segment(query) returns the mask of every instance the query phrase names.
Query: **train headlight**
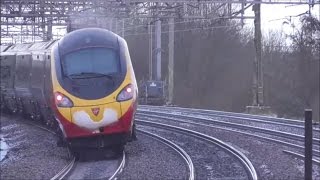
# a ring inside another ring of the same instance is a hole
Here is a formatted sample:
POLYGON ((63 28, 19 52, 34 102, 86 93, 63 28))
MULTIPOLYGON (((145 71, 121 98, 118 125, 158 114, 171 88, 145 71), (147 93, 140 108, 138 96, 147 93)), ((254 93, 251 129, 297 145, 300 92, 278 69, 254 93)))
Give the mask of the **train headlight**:
POLYGON ((128 85, 122 89, 120 93, 118 94, 117 99, 118 102, 123 101, 125 101, 133 98, 134 90, 133 86, 131 85, 133 84, 130 84, 128 85))
POLYGON ((55 104, 59 107, 73 107, 73 103, 68 97, 63 94, 59 92, 56 92, 54 93, 55 97, 55 104))

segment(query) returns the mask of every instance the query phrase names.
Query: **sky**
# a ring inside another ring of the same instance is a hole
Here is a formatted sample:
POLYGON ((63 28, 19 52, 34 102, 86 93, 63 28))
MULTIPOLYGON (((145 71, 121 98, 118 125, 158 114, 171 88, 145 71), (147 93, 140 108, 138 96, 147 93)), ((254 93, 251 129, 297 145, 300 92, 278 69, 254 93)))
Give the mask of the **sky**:
MULTIPOLYGON (((274 5, 266 4, 262 4, 261 7, 261 16, 262 26, 261 26, 263 33, 267 33, 270 30, 278 30, 282 31, 282 30, 288 33, 292 32, 292 27, 286 24, 283 25, 284 20, 285 21, 289 22, 291 16, 291 22, 295 24, 295 26, 299 26, 299 17, 295 17, 298 15, 306 12, 310 9, 308 5, 280 5, 272 4, 274 5)), ((311 7, 311 13, 317 17, 319 19, 319 15, 320 9, 319 5, 315 5, 312 9, 311 7)), ((254 16, 254 14, 252 10, 252 8, 248 8, 245 12, 247 16, 254 16)), ((246 23, 248 25, 253 25, 253 20, 247 20, 246 23)))

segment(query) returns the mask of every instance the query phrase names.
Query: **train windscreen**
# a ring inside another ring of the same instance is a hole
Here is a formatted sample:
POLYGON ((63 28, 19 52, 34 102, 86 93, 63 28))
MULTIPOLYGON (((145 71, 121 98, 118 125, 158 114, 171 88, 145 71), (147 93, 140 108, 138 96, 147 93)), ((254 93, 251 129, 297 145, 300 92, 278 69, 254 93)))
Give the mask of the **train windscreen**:
POLYGON ((62 67, 64 75, 75 78, 80 77, 90 77, 98 75, 109 75, 121 72, 120 71, 120 64, 119 57, 116 50, 105 48, 96 47, 92 48, 81 49, 70 53, 63 56, 62 63, 62 67))

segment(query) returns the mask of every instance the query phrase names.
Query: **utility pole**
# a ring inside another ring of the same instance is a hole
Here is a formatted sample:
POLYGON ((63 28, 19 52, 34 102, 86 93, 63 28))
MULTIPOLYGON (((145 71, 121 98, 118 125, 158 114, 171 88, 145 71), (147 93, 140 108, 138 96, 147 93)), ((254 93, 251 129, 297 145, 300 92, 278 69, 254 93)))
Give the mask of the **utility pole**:
POLYGON ((241 22, 242 28, 244 25, 244 13, 245 1, 247 0, 242 0, 241 7, 241 22))
POLYGON ((229 1, 227 5, 227 12, 228 16, 231 16, 232 12, 232 3, 230 3, 230 0, 227 1, 229 1))
POLYGON ((155 31, 156 41, 156 80, 161 80, 161 20, 158 18, 155 23, 155 30, 156 32, 155 31))
POLYGON ((169 74, 168 83, 168 103, 171 104, 173 103, 174 89, 174 19, 173 17, 169 19, 169 41, 168 45, 169 51, 168 70, 168 76, 169 74))
POLYGON ((259 70, 258 85, 258 105, 260 106, 264 106, 264 76, 263 69, 262 52, 262 42, 261 25, 261 5, 260 3, 257 7, 257 22, 258 20, 257 27, 258 25, 257 34, 257 51, 256 49, 257 54, 258 66, 259 70))
POLYGON ((48 24, 47 29, 48 27, 46 35, 46 40, 48 41, 52 39, 52 20, 50 17, 48 20, 48 24))
POLYGON ((148 24, 149 41, 149 80, 152 80, 153 78, 153 62, 152 64, 153 60, 153 40, 152 35, 153 37, 152 29, 152 25, 150 21, 148 24))
POLYGON ((264 92, 263 73, 262 52, 262 48, 261 21, 261 0, 254 0, 257 2, 253 7, 254 15, 255 13, 254 22, 255 30, 254 35, 255 53, 254 64, 253 85, 253 101, 252 106, 247 106, 247 112, 253 114, 263 114, 267 115, 271 113, 271 109, 269 106, 265 106, 264 99, 264 92))
MULTIPOLYGON (((261 50, 262 52, 261 41, 261 17, 260 12, 261 8, 259 3, 253 5, 253 9, 255 16, 254 22, 255 30, 254 35, 255 53, 256 51, 254 62, 254 69, 253 88, 253 106, 263 106, 263 81, 262 62, 262 55, 261 50)), ((255 1, 259 1, 261 0, 257 0, 255 1)))
POLYGON ((44 1, 40 1, 39 4, 40 2, 40 8, 41 22, 42 33, 43 37, 42 38, 45 42, 46 38, 46 35, 45 26, 46 28, 45 23, 45 19, 44 14, 45 16, 44 10, 45 12, 44 5, 44 1))
MULTIPOLYGON (((46 40, 48 41, 52 39, 52 17, 51 17, 47 19, 48 23, 47 27, 46 40)), ((50 15, 52 15, 52 7, 50 7, 50 15)))

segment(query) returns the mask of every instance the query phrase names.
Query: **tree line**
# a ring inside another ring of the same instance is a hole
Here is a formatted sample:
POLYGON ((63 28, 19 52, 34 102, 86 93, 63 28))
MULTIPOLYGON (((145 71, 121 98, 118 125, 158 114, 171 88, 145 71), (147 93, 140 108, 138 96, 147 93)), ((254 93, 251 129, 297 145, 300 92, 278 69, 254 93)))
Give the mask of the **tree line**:
MULTIPOLYGON (((174 72, 174 104, 185 107, 203 108, 237 112, 244 112, 246 106, 252 104, 252 94, 253 62, 255 55, 253 31, 243 29, 239 21, 231 20, 216 20, 188 21, 176 19, 175 30, 174 59, 175 63, 174 72)), ((265 101, 279 117, 302 118, 304 108, 313 108, 315 119, 319 120, 319 72, 320 22, 313 16, 302 16, 301 21, 301 28, 296 28, 294 34, 287 35, 282 32, 274 32, 264 35, 263 42, 263 57, 265 101)), ((128 42, 133 63, 138 81, 148 79, 149 45, 148 31, 146 27, 141 27, 127 32, 125 38, 128 42)), ((162 72, 163 81, 167 79, 168 47, 168 27, 164 19, 162 27, 162 72)))

